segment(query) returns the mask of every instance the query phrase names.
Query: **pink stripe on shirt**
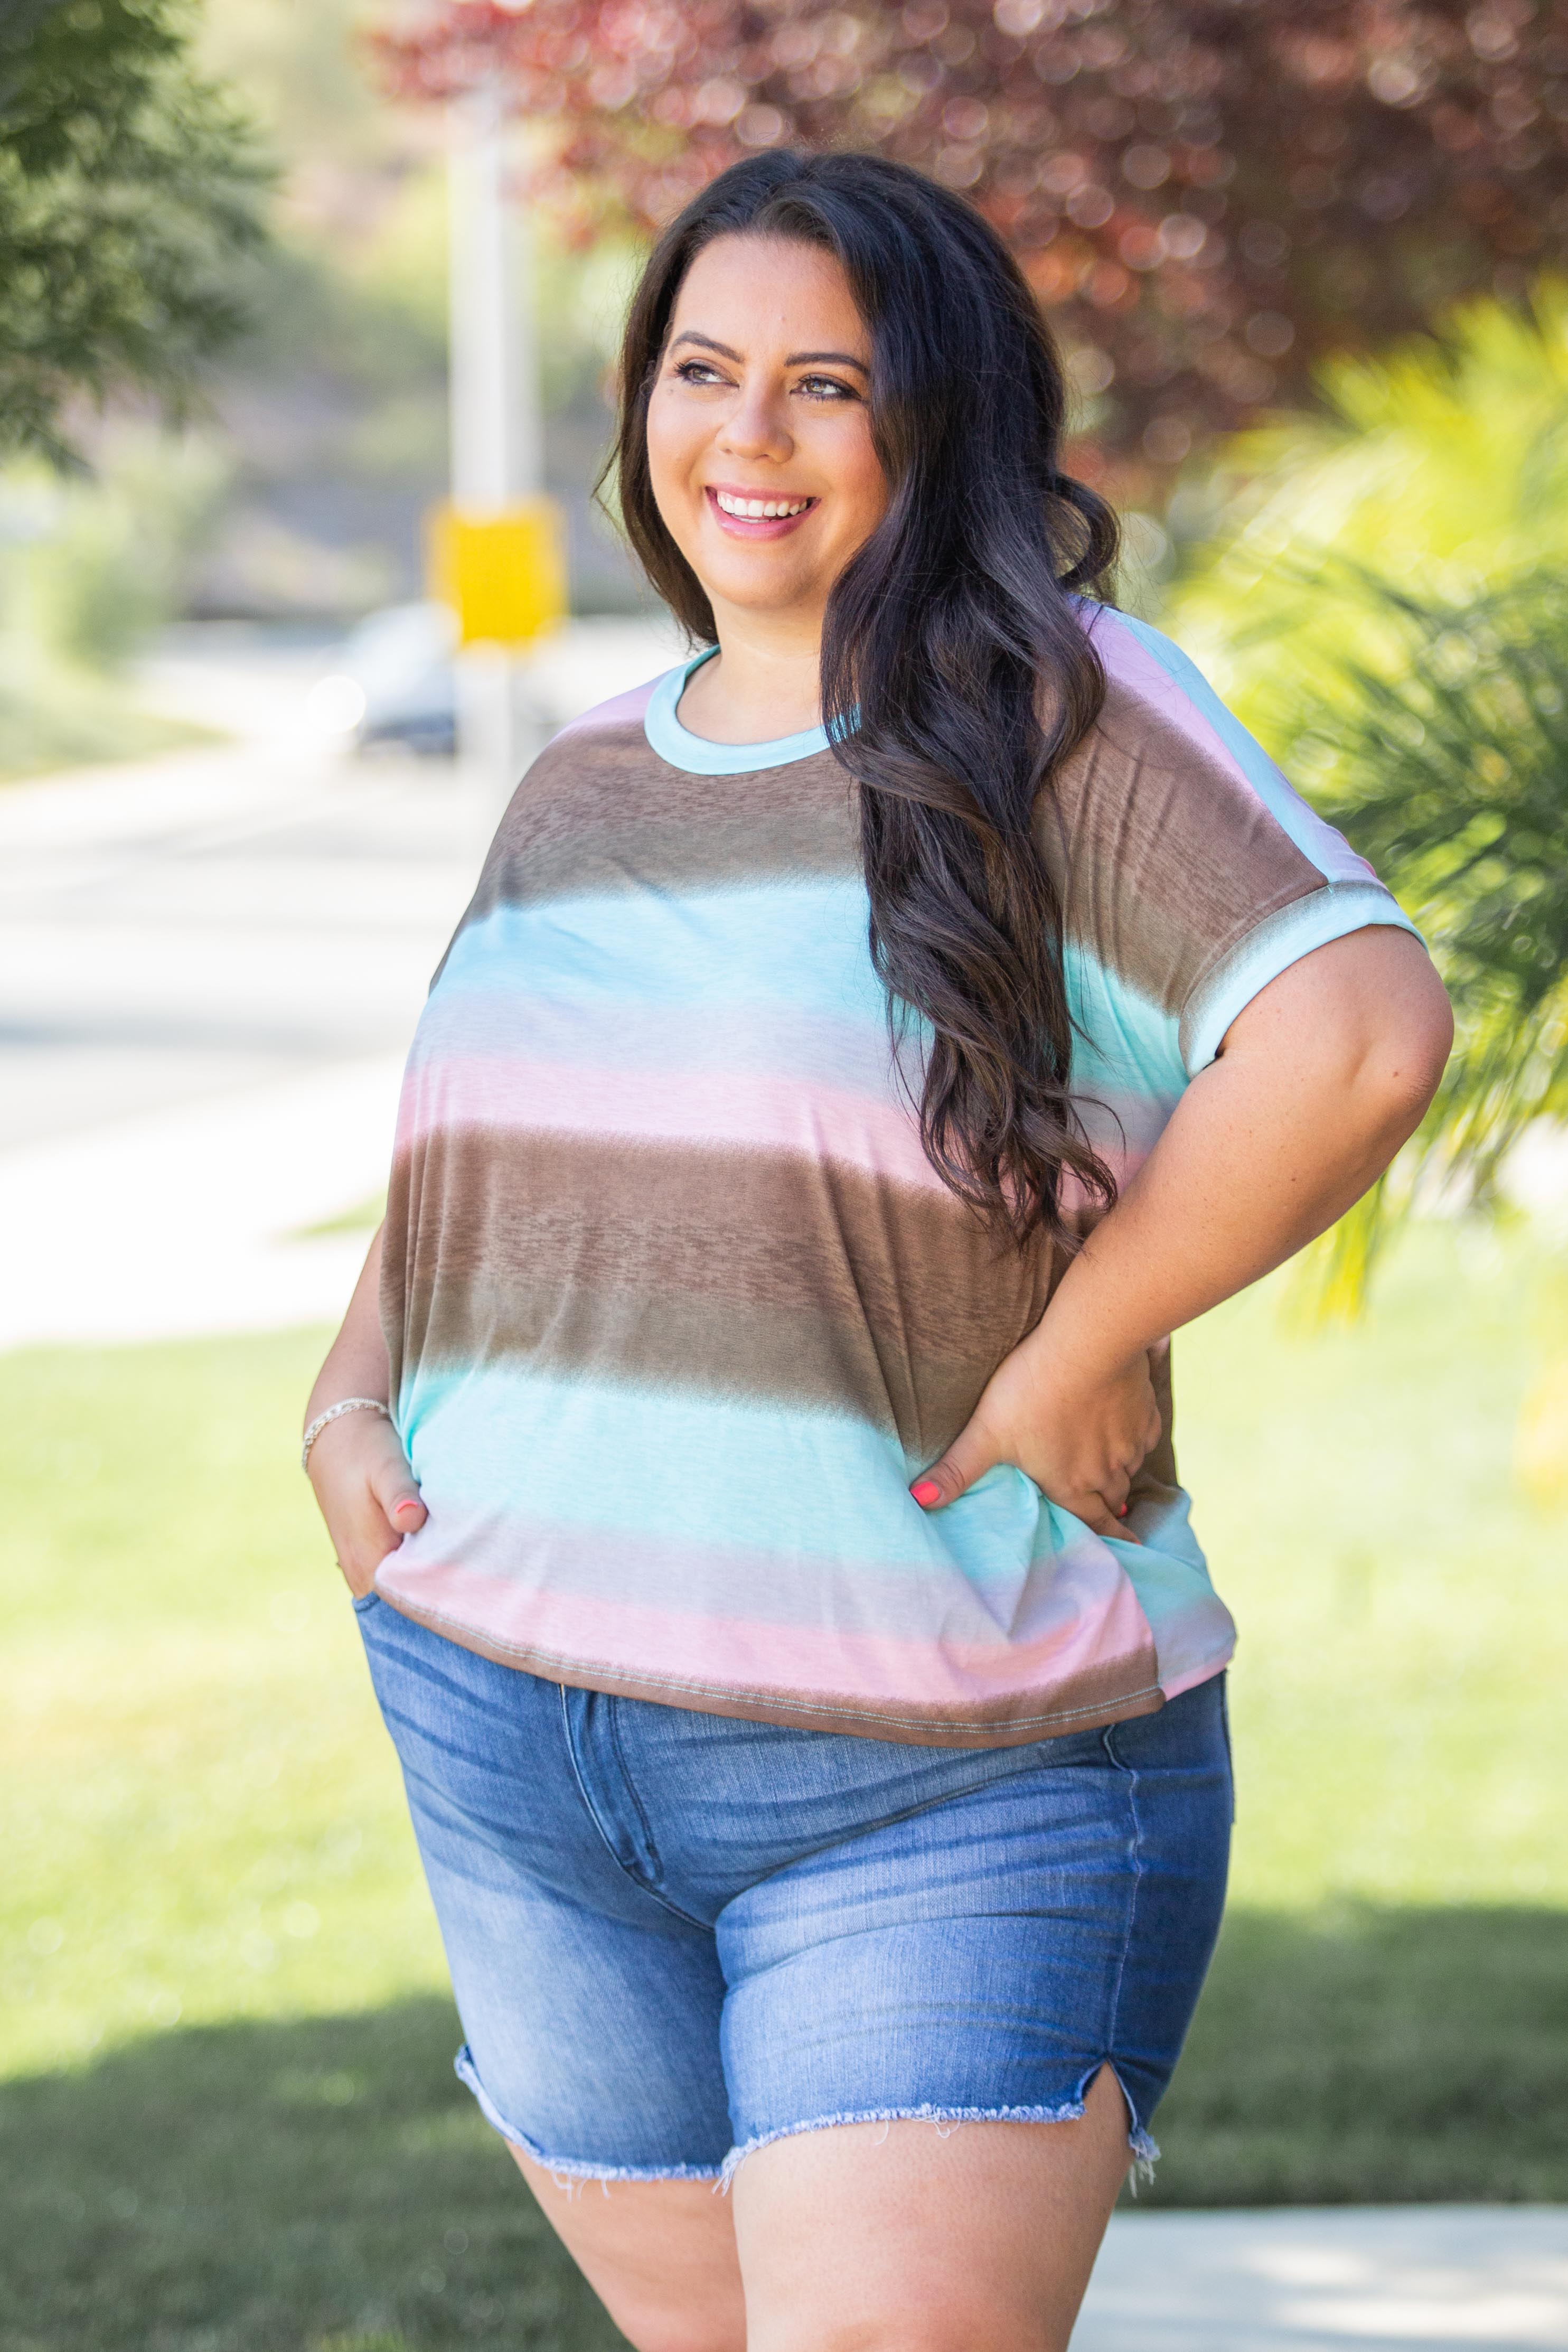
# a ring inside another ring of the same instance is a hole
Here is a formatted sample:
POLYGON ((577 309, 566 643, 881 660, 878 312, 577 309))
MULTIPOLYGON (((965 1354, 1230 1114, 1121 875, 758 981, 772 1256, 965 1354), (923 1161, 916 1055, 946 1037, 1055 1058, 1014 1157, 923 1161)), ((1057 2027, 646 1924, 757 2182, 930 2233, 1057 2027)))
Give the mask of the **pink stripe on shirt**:
POLYGON ((502 1057, 454 1055, 433 1066, 412 1070, 399 1113, 397 1149, 459 1126, 517 1133, 536 1131, 778 1151, 837 1161, 889 1181, 923 1190, 946 1190, 926 1159, 915 1124, 898 1102, 793 1081, 721 1072, 636 1070, 502 1057))
POLYGON ((894 1637, 864 1628, 812 1628, 737 1617, 706 1617, 528 1584, 455 1560, 438 1561, 404 1572, 394 1554, 378 1570, 377 1589, 392 1603, 480 1633, 491 1646, 601 1664, 629 1679, 643 1675, 666 1686, 675 1680, 788 1693, 807 1690, 836 1699, 963 1709, 1033 1686, 1048 1689, 1118 1657, 1153 1656, 1152 1633, 1129 1580, 1106 1547, 1090 1538, 1096 1559, 1079 1558, 1061 1597, 1058 1623, 1034 1638, 984 1644, 894 1637))

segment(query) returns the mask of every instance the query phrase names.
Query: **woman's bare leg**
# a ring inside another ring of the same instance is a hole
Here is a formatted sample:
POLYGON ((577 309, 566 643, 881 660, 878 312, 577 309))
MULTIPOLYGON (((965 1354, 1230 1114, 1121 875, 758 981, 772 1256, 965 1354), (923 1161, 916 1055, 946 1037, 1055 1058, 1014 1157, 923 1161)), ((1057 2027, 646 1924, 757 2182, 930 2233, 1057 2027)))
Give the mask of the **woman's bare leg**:
POLYGON ((512 2147, 510 2150, 543 2211, 623 2335, 641 2352, 745 2352, 747 2338, 731 2202, 708 2180, 563 2182, 512 2147))
POLYGON ((1082 2120, 1054 2125, 986 2122, 962 2125, 944 2136, 928 2121, 841 2126, 772 2142, 739 2168, 732 2192, 747 2318, 747 2352, 1064 2352, 1114 2200, 1128 2168, 1127 2109, 1113 2075, 1103 2069, 1089 2094, 1082 2120))
POLYGON ((1108 2068, 1091 2087, 1082 2121, 1060 2125, 972 2123, 946 2131, 921 2121, 835 2127, 774 2141, 741 2166, 727 2199, 705 2181, 562 2183, 515 2149, 513 2155, 545 2213, 636 2352, 1064 2352, 1112 2207, 1128 2167, 1126 2104, 1108 2068))

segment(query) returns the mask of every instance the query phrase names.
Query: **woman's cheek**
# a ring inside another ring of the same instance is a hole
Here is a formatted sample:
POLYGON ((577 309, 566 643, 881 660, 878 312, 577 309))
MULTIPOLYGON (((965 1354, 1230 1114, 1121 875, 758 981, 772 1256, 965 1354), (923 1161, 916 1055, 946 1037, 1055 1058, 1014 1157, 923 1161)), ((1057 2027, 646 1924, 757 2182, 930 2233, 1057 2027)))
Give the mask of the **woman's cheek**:
POLYGON ((691 545, 695 518, 690 510, 691 500, 684 492, 695 454, 685 446, 689 437, 680 435, 667 411, 661 415, 659 398, 656 393, 648 417, 647 446, 650 482, 659 514, 683 552, 691 545))
POLYGON ((855 452, 855 464, 845 469, 846 507, 853 518, 855 542, 860 545, 872 534, 885 515, 889 502, 888 486, 867 434, 863 446, 855 452))

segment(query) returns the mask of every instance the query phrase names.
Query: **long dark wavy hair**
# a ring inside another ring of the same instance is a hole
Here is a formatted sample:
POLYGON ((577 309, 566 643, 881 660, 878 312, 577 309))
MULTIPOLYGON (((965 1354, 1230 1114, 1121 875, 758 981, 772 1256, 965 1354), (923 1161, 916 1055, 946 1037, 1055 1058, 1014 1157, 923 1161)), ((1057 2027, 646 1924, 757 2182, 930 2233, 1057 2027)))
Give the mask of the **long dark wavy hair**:
POLYGON ((951 1190, 1022 1246, 1040 1234, 1070 1251, 1076 1240, 1062 1203, 1064 1176, 1108 1205, 1114 1181, 1076 1122, 1067 1087, 1072 1030, 1063 974, 1061 906, 1033 824, 1041 790, 1099 714, 1104 673, 1071 602, 1074 591, 1105 594, 1117 550, 1116 520, 1102 499, 1060 469, 1066 398, 1061 365, 1034 296, 1001 238, 968 203, 912 169, 870 154, 768 152, 737 163, 691 202, 658 241, 632 305, 622 353, 620 435, 611 457, 626 534, 651 583, 695 640, 716 638, 710 600, 659 515, 650 476, 645 421, 679 287, 698 252, 719 236, 771 236, 823 247, 840 259, 872 341, 870 426, 891 492, 886 516, 833 585, 821 647, 821 706, 834 753, 857 782, 873 961, 887 990, 895 1045, 914 1012, 926 1026, 918 1118, 925 1155, 951 1190))

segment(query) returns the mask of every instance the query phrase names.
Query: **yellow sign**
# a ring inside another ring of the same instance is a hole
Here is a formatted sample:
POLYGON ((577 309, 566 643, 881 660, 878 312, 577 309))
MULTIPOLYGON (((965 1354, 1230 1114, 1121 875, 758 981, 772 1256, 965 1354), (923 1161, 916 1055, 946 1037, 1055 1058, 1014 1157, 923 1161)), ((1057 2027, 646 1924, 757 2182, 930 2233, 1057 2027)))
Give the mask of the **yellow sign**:
POLYGON ((455 610, 459 624, 459 645, 525 643, 550 629, 564 617, 568 607, 563 520, 555 502, 540 497, 482 519, 461 515, 445 504, 432 510, 428 521, 428 554, 432 594, 455 610))

